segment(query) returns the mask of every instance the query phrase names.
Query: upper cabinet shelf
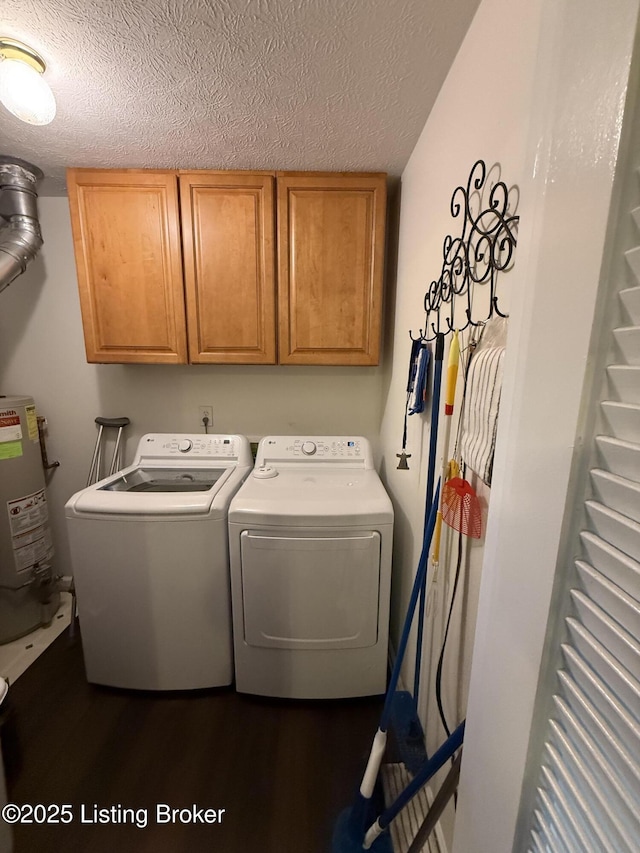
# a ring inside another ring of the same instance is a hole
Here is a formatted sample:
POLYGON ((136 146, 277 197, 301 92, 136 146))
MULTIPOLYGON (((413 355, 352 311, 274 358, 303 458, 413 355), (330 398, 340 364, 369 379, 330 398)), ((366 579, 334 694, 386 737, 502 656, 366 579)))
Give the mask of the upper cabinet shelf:
POLYGON ((375 365, 379 360, 386 201, 385 174, 70 169, 67 178, 87 358, 89 362, 375 365))

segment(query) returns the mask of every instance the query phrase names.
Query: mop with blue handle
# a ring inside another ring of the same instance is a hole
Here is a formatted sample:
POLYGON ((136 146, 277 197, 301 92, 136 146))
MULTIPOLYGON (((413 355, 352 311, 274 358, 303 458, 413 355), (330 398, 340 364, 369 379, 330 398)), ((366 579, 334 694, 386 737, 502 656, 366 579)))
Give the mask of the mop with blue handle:
POLYGON ((418 772, 407 786, 390 806, 386 808, 367 830, 360 848, 354 849, 371 850, 376 842, 388 828, 391 823, 400 812, 446 762, 450 760, 458 749, 462 746, 465 726, 465 721, 462 721, 454 731, 418 772))
MULTIPOLYGON (((417 710, 420 686, 424 633, 426 598, 426 572, 423 577, 417 613, 417 633, 414 669, 414 682, 413 693, 407 690, 399 690, 394 694, 390 725, 394 733, 399 755, 409 772, 416 772, 423 764, 427 757, 424 734, 417 710)), ((430 437, 425 498, 424 530, 426 530, 428 518, 432 503, 436 470, 436 457, 445 335, 441 332, 436 332, 434 354, 433 385, 431 395, 430 437)), ((405 418, 405 435, 403 439, 403 452, 406 439, 406 416, 405 418)), ((420 345, 419 340, 413 343, 414 348, 420 345)), ((404 467, 401 462, 398 467, 404 467)))
MULTIPOLYGON (((435 477, 437 441, 438 437, 441 385, 444 350, 444 334, 439 332, 436 336, 430 430, 430 437, 427 476, 425 522, 427 521, 433 502, 433 493, 435 477)), ((420 604, 418 610, 418 618, 414 675, 413 706, 414 714, 407 733, 406 740, 419 740, 422 746, 420 752, 424 751, 423 741, 424 737, 417 713, 417 706, 419 697, 422 661, 422 654, 426 600, 426 585, 427 575, 425 571, 420 592, 420 604)), ((408 753, 405 759, 405 764, 413 771, 417 768, 412 768, 408 753)))
POLYGON ((336 825, 333 838, 332 853, 358 853, 363 850, 372 850, 376 853, 392 853, 391 841, 386 831, 392 822, 398 815, 440 769, 451 759, 463 744, 465 721, 462 721, 447 739, 415 775, 394 801, 373 821, 369 827, 359 831, 353 826, 348 811, 341 814, 336 825))
POLYGON ((439 504, 440 483, 438 483, 425 531, 420 558, 414 581, 410 600, 397 653, 387 691, 378 729, 374 738, 370 754, 357 797, 352 807, 341 814, 336 824, 333 840, 332 853, 349 853, 353 850, 361 850, 365 833, 375 817, 372 799, 387 741, 387 736, 393 701, 408 640, 422 584, 427 571, 428 557, 436 521, 436 515, 439 504))

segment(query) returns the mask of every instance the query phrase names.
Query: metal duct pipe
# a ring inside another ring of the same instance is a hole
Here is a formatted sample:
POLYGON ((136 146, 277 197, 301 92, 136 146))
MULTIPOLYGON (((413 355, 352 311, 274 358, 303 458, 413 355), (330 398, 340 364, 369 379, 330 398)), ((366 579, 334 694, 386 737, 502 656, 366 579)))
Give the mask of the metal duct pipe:
POLYGON ((0 292, 4 289, 17 277, 24 272, 28 264, 36 255, 43 243, 37 214, 37 182, 43 178, 41 170, 26 161, 6 156, 0 156, 0 292))

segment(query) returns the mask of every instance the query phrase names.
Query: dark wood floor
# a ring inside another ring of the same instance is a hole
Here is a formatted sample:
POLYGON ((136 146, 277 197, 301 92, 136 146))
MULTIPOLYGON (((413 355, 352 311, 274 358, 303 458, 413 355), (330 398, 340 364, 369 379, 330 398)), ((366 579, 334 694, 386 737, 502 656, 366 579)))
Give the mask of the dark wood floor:
POLYGON ((332 826, 340 810, 350 804, 362 774, 381 708, 381 698, 328 702, 292 702, 243 696, 229 690, 164 695, 131 693, 92 686, 85 681, 80 640, 63 634, 10 689, 11 716, 3 735, 8 762, 9 799, 15 803, 72 804, 75 819, 68 825, 15 826, 15 853, 79 853, 210 852, 215 853, 325 853, 330 850, 332 826), (156 803, 182 809, 194 806, 225 810, 221 824, 156 823, 156 803), (143 829, 131 823, 99 825, 81 823, 81 806, 90 818, 94 807, 148 810, 148 825, 143 829))

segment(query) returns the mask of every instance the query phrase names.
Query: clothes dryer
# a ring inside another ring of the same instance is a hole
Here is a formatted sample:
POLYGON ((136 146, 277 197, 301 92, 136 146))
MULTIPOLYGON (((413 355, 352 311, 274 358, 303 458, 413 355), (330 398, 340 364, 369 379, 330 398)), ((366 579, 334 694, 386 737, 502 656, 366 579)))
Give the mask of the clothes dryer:
POLYGON ((232 500, 229 511, 229 530, 236 685, 238 691, 269 696, 313 699, 350 697, 383 693, 386 685, 393 512, 390 500, 374 468, 370 444, 365 438, 352 436, 267 436, 259 444, 254 470, 232 500))
POLYGON ((227 514, 231 499, 251 470, 252 456, 248 439, 238 435, 195 435, 149 434, 141 437, 133 465, 75 494, 65 506, 87 678, 90 682, 118 687, 151 690, 182 690, 229 685, 233 678, 227 514))

